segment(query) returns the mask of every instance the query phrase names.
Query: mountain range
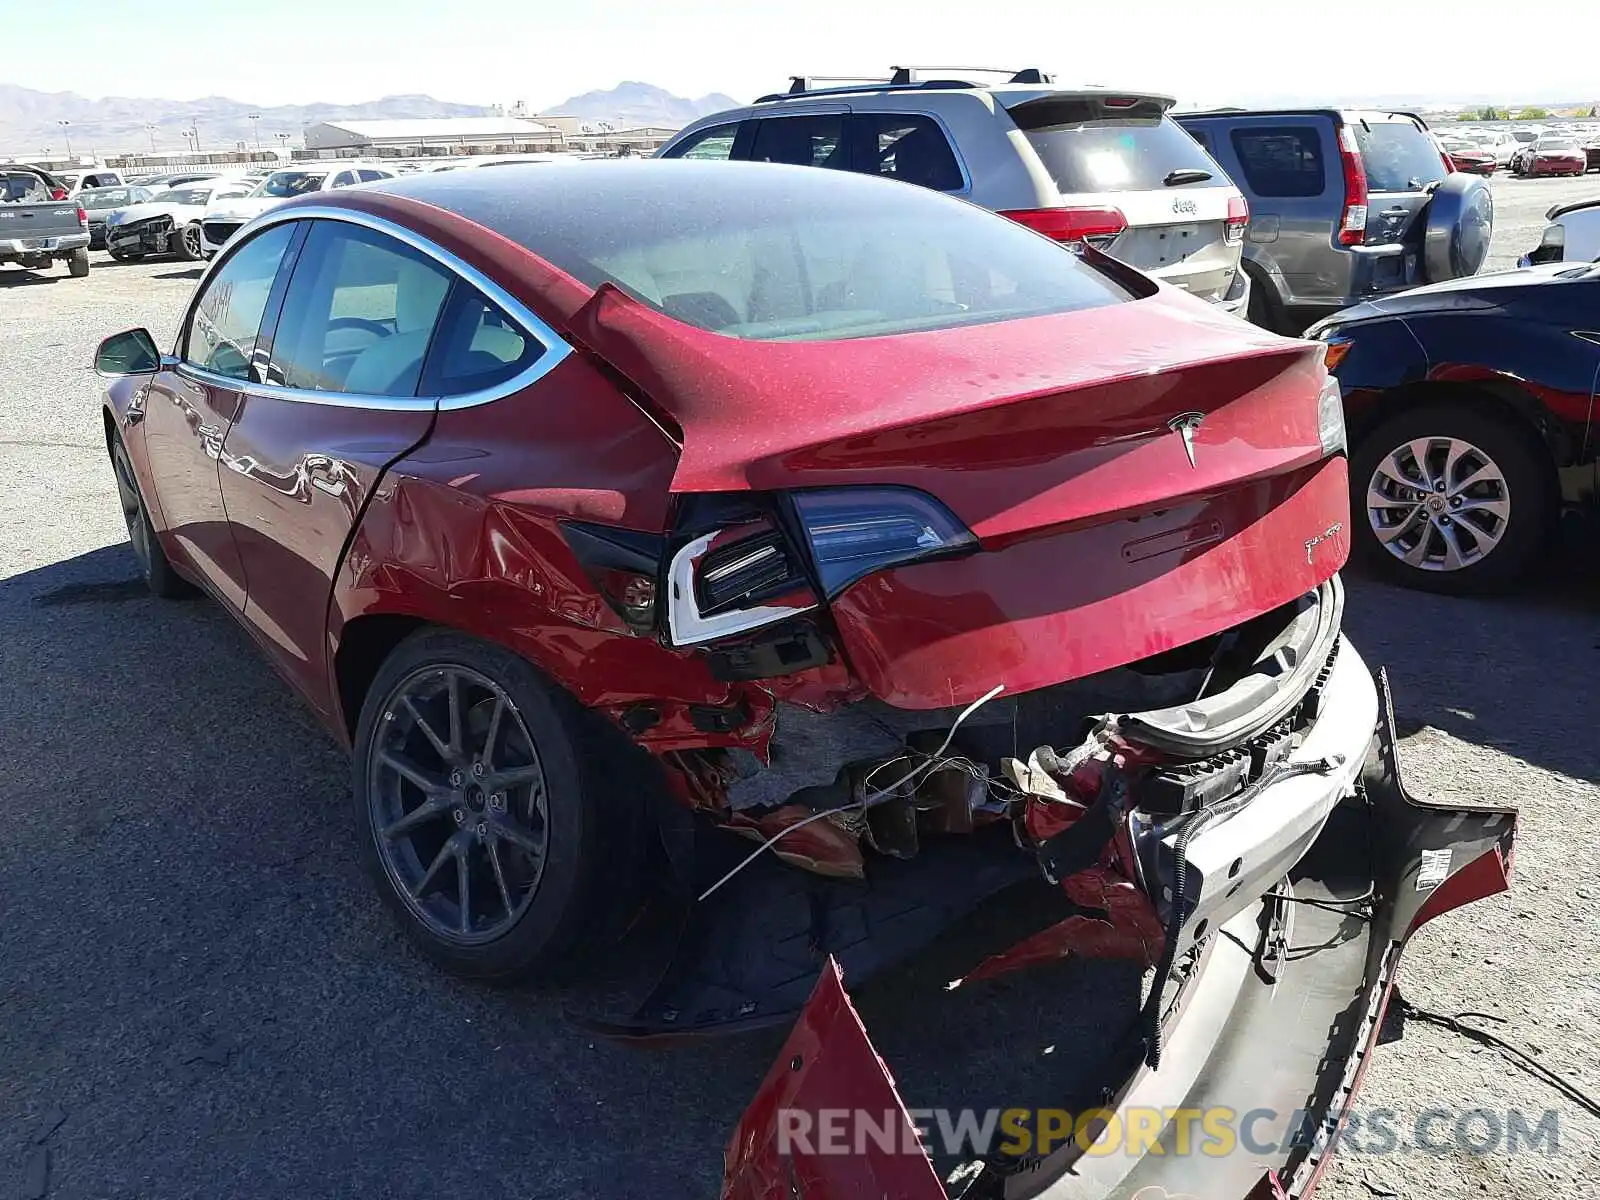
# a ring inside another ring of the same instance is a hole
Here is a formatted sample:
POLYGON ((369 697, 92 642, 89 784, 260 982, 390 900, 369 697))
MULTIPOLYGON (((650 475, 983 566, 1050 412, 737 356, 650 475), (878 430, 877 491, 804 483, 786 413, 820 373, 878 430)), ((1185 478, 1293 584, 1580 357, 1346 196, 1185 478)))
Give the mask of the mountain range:
MULTIPOLYGON (((423 94, 396 95, 361 103, 264 106, 217 96, 190 101, 113 96, 95 101, 71 92, 47 93, 0 82, 0 155, 35 156, 45 151, 64 156, 69 140, 73 154, 103 156, 151 148, 169 151, 186 149, 185 130, 197 129, 200 149, 231 149, 237 146, 272 148, 281 142, 275 135, 287 133, 289 147, 298 149, 304 126, 332 120, 490 116, 492 107, 445 102, 423 94)), ((547 110, 625 126, 645 125, 680 126, 701 115, 737 104, 732 98, 717 94, 686 100, 651 84, 629 81, 609 90, 585 92, 547 110)))

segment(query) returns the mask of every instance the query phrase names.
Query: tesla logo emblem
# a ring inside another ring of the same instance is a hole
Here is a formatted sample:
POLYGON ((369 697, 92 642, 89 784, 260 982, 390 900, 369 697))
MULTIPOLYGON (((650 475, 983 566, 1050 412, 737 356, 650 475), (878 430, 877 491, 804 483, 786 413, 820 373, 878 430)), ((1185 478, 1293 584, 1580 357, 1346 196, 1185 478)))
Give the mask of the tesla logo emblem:
POLYGON ((1194 200, 1186 198, 1175 198, 1172 205, 1173 213, 1185 215, 1198 215, 1198 206, 1194 200))
POLYGON ((1194 434, 1204 420, 1204 414, 1197 412, 1186 412, 1173 417, 1168 423, 1169 430, 1179 434, 1182 439, 1186 456, 1192 469, 1197 465, 1194 444, 1194 434))

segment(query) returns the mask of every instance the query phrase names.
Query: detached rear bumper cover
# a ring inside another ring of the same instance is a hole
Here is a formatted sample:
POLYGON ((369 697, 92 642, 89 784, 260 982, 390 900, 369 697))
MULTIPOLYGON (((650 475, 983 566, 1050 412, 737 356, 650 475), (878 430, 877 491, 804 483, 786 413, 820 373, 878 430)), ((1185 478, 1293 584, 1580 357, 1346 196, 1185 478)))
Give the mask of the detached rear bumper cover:
MULTIPOLYGON (((1134 1069, 1110 1105, 1123 1117, 1131 1110, 1269 1109, 1284 1115, 1304 1111, 1307 1122, 1281 1136, 1268 1153, 1179 1154, 1175 1129, 1164 1131, 1160 1152, 1134 1158, 1121 1149, 1086 1154, 1072 1144, 1005 1177, 1002 1187, 1007 1200, 1044 1196, 1060 1200, 1176 1194, 1213 1197, 1308 1196, 1325 1168, 1372 1052, 1404 947, 1412 933, 1430 919, 1508 887, 1515 835, 1516 812, 1500 808, 1457 809, 1420 802, 1408 795, 1400 779, 1387 681, 1380 672, 1376 686, 1380 720, 1362 769, 1363 797, 1339 806, 1291 878, 1296 895, 1352 905, 1371 892, 1370 915, 1352 936, 1350 914, 1268 900, 1236 914, 1212 942, 1164 1026, 1165 1051, 1160 1070, 1134 1069)), ((875 1113, 902 1107, 887 1069, 873 1050, 831 960, 803 1014, 727 1147, 723 1195, 730 1200, 838 1200, 865 1195, 942 1200, 946 1194, 926 1155, 869 1148, 865 1155, 780 1154, 779 1123, 783 1111, 851 1107, 875 1113)))

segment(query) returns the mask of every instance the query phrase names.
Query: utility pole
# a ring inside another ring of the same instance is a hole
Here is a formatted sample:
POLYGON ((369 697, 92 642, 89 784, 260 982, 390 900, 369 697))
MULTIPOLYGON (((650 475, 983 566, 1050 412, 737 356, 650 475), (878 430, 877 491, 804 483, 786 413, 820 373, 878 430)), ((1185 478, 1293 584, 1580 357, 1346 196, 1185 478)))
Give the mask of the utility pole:
POLYGON ((144 127, 149 136, 151 151, 153 155, 156 151, 155 136, 156 125, 152 123, 146 123, 144 127))
POLYGON ((66 154, 70 160, 72 156, 70 137, 70 121, 63 119, 56 121, 63 129, 66 142, 66 154))
POLYGON ((258 152, 261 148, 259 133, 259 127, 260 113, 253 113, 248 115, 248 120, 253 124, 255 147, 258 152))

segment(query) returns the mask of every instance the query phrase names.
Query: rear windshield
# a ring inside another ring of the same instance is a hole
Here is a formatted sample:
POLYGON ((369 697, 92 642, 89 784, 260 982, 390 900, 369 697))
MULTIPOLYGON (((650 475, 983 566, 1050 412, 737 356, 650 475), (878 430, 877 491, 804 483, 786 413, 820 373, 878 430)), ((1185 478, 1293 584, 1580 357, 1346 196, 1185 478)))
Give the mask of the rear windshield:
POLYGON ((175 187, 161 194, 161 202, 185 206, 202 205, 208 203, 214 189, 209 186, 205 187, 175 187))
POLYGON ((593 288, 609 281, 679 321, 732 337, 756 340, 828 340, 932 330, 1097 307, 1130 299, 1128 292, 1064 247, 984 210, 921 188, 900 186, 862 176, 764 164, 724 178, 725 164, 703 167, 704 179, 661 168, 655 176, 627 177, 636 192, 607 199, 627 211, 598 215, 586 204, 543 207, 528 243, 532 249, 593 288))
POLYGON ((1109 112, 1100 101, 1062 97, 1028 102, 1009 110, 1014 121, 1022 129, 1060 191, 1066 194, 1153 190, 1163 188, 1174 171, 1205 171, 1213 183, 1225 182, 1225 176, 1194 138, 1161 112, 1158 104, 1144 102, 1125 112, 1109 112))
POLYGON ((1417 192, 1443 179, 1447 172, 1439 148, 1422 129, 1408 121, 1378 121, 1367 123, 1356 121, 1353 127, 1364 165, 1370 191, 1376 192, 1417 192))
POLYGON ((1537 150, 1574 150, 1578 148, 1575 140, 1567 138, 1542 138, 1535 144, 1537 150))

